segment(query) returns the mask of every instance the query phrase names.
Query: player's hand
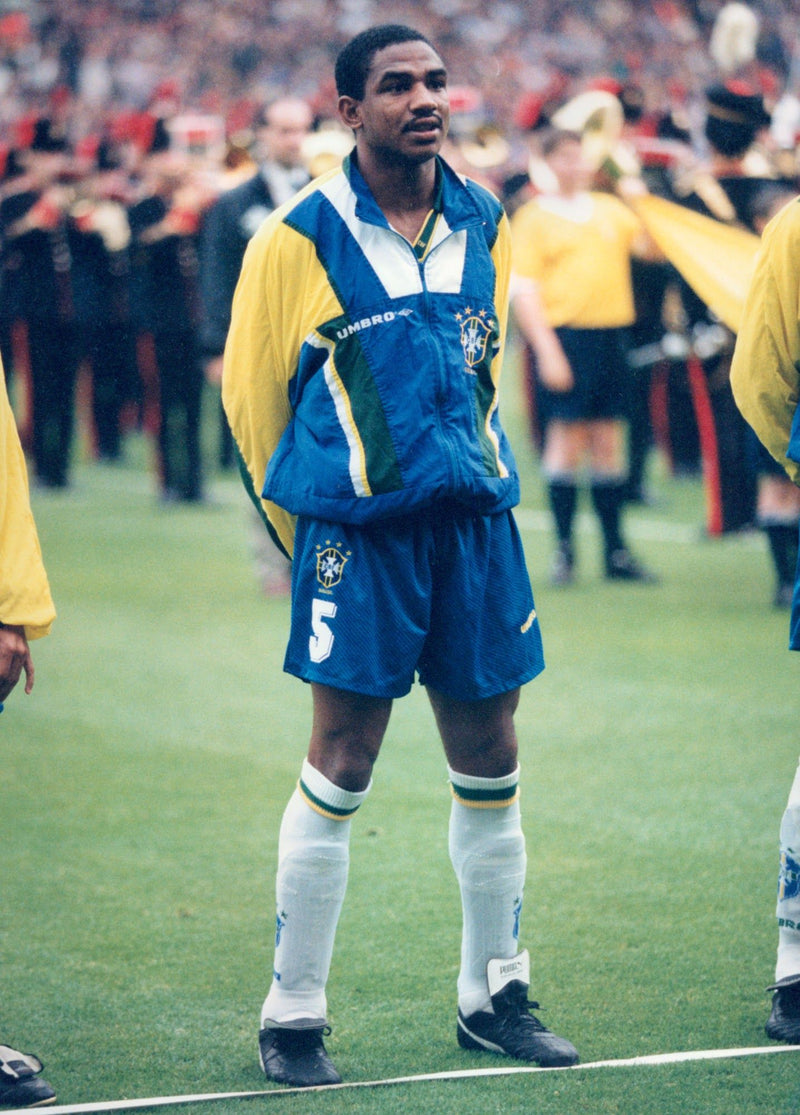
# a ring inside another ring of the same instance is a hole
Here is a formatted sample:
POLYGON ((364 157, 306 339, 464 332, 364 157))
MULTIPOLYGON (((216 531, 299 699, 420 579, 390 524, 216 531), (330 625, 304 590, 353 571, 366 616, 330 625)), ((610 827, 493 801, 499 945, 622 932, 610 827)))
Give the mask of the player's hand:
POLYGON ((4 701, 16 686, 24 670, 26 677, 25 692, 30 694, 34 683, 34 667, 23 628, 16 626, 0 626, 0 702, 4 701))
POLYGON ((574 385, 574 377, 568 360, 558 339, 554 337, 552 342, 540 346, 536 352, 537 360, 537 373, 542 384, 550 391, 563 393, 572 389, 574 385))
POLYGON ((222 381, 223 369, 223 357, 219 356, 208 360, 205 365, 205 374, 207 382, 214 385, 220 385, 222 381))

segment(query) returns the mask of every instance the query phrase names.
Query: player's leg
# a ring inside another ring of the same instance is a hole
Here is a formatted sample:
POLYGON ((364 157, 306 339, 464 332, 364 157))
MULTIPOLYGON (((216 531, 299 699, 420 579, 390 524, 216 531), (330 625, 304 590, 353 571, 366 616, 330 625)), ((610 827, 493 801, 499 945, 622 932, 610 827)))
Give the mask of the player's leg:
POLYGON ((622 422, 615 418, 601 418, 588 423, 589 436, 592 501, 602 533, 606 568, 610 568, 611 554, 626 549, 622 536, 620 520, 625 498, 624 428, 622 422))
POLYGON ((603 539, 605 574, 609 579, 651 582, 655 579, 632 554, 623 536, 621 519, 626 498, 626 482, 624 425, 618 418, 600 418, 588 423, 589 436, 592 502, 600 525, 603 539))
POLYGON ((349 693, 313 683, 313 726, 309 753, 296 788, 285 811, 280 832, 276 889, 277 908, 274 971, 271 987, 262 1009, 260 1048, 262 1066, 269 1079, 299 1086, 339 1082, 339 1077, 322 1044, 327 1006, 325 990, 333 951, 335 933, 346 890, 349 860, 350 820, 369 793, 372 769, 389 719, 391 701, 349 693))
POLYGON ((519 773, 513 715, 519 699, 519 689, 484 701, 462 702, 430 688, 428 693, 447 756, 452 795, 449 835, 450 856, 460 885, 463 911, 462 955, 458 986, 459 1007, 465 1015, 492 1008, 487 979, 487 963, 494 958, 515 956, 518 950, 519 925, 526 870, 526 853, 519 806, 519 773))
POLYGON ((368 788, 372 774, 389 720, 392 704, 391 699, 368 696, 312 683, 313 707, 313 720, 308 756, 309 763, 333 784, 350 792, 362 792, 368 788))
POLYGON ((548 496, 557 534, 557 546, 551 568, 551 583, 566 586, 573 581, 576 562, 573 538, 573 525, 577 506, 579 475, 590 449, 589 421, 594 417, 593 387, 598 363, 596 352, 598 331, 560 327, 556 331, 572 372, 572 386, 566 391, 544 391, 544 406, 547 418, 542 464, 548 487, 548 496))
POLYGON ((442 522, 437 531, 437 573, 430 629, 419 674, 426 686, 447 757, 453 794, 449 835, 450 853, 461 891, 463 915, 461 968, 458 983, 460 1044, 468 1048, 483 1048, 543 1064, 572 1064, 578 1057, 572 1045, 547 1031, 528 1009, 529 957, 517 949, 526 864, 526 853, 518 797, 519 774, 514 719, 521 685, 537 675, 544 666, 541 638, 523 550, 513 517, 509 514, 442 522))
POLYGON ((556 548, 551 569, 551 581, 558 585, 570 584, 574 578, 575 552, 573 535, 578 496, 578 472, 588 445, 588 436, 585 423, 554 418, 547 424, 542 464, 547 483, 548 497, 556 534, 556 548))
POLYGON ((757 521, 766 537, 775 574, 774 604, 778 607, 789 608, 792 602, 798 555, 798 522, 800 518, 800 490, 790 481, 777 462, 767 462, 763 455, 767 452, 763 450, 759 460, 761 468, 758 480, 758 496, 757 521))
POLYGON ((429 694, 447 756, 453 797, 449 833, 450 856, 459 882, 463 912, 461 966, 458 981, 458 1041, 464 1048, 491 1050, 545 1066, 570 1065, 579 1059, 573 1044, 547 1030, 531 1011, 528 996, 530 979, 528 951, 519 952, 518 942, 526 869, 526 852, 519 805, 517 751, 513 717, 519 698, 519 690, 475 702, 462 702, 430 689, 429 694))
POLYGON ((293 564, 292 623, 285 668, 311 684, 313 720, 308 756, 282 822, 276 891, 277 921, 274 978, 262 1011, 261 1060, 268 1077, 284 1083, 310 1085, 339 1080, 322 1044, 327 1008, 325 990, 337 923, 346 889, 351 818, 365 799, 394 699, 410 689, 427 615, 415 611, 415 599, 428 600, 424 587, 416 591, 413 531, 410 524, 361 528, 300 518, 297 526, 293 564), (410 580, 410 602, 403 593, 410 580))
POLYGON ((780 866, 777 909, 779 935, 775 976, 775 982, 770 988, 773 992, 772 1009, 765 1029, 770 1038, 794 1043, 800 1043, 800 766, 798 766, 780 826, 780 866))

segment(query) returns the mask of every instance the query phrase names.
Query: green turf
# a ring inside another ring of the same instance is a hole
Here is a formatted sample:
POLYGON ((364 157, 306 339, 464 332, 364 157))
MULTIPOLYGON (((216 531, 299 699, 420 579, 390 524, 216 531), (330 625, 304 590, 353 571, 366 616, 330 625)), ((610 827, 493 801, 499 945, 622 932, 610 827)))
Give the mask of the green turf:
MULTIPOLYGON (((42 1056, 61 1103, 265 1088, 255 1055, 255 1034, 271 961, 273 872, 279 819, 304 753, 310 715, 306 689, 281 673, 289 605, 260 597, 250 564, 246 502, 236 477, 213 477, 211 508, 161 508, 155 497, 145 443, 134 437, 128 465, 113 470, 80 460, 74 490, 64 495, 34 494, 34 507, 59 614, 52 637, 34 645, 37 685, 29 699, 15 691, 1 718, 3 882, 0 891, 0 1036, 42 1056)), ((546 584, 551 541, 536 462, 526 442, 512 378, 505 405, 525 479, 521 518, 549 667, 524 693, 518 719, 530 871, 522 929, 545 1022, 575 1041, 585 1062, 680 1050, 761 1046, 773 966, 777 827, 797 760, 796 657, 786 651, 788 618, 770 607, 771 573, 761 538, 704 539, 701 484, 671 481, 658 457, 652 467, 657 503, 627 516, 637 550, 663 577, 659 587, 607 585, 600 578, 596 533, 589 517, 579 530, 580 578, 567 592, 546 584)), ((467 1055, 454 1042, 454 983, 458 961, 459 901, 446 850, 448 798, 445 768, 423 693, 415 692, 396 706, 370 799, 353 825, 351 880, 330 981, 331 1051, 345 1079, 357 1081, 499 1065, 490 1055, 467 1055)), ((676 1112, 797 1112, 800 1108, 800 1065, 794 1052, 733 1061, 484 1078, 269 1100, 286 1112, 676 1112)), ((257 1101, 220 1101, 206 1112, 249 1112, 257 1101)))

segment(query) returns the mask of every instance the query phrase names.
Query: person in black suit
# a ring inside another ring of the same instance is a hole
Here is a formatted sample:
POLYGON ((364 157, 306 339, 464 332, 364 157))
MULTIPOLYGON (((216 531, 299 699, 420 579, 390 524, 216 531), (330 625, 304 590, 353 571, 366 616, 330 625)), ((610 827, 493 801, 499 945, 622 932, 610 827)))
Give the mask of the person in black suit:
POLYGON ((100 461, 109 462, 119 460, 122 453, 121 409, 125 402, 138 397, 134 339, 130 318, 130 229, 126 207, 128 186, 127 177, 118 154, 107 141, 99 145, 92 165, 80 183, 77 197, 70 211, 70 239, 73 261, 73 288, 80 358, 87 360, 91 368, 92 384, 91 403, 95 454, 100 461))
POLYGON ((73 193, 68 181, 70 154, 66 137, 47 117, 37 120, 31 145, 20 154, 23 172, 0 202, 0 228, 2 287, 2 317, 7 327, 18 330, 19 344, 12 353, 5 345, 11 373, 29 371, 31 406, 31 447, 35 480, 42 488, 64 489, 69 483, 75 412, 75 388, 78 364, 73 283, 73 262, 68 215, 73 193))
POLYGON ((205 188, 185 158, 171 147, 168 131, 159 120, 144 165, 140 195, 127 212, 131 233, 131 304, 143 380, 156 384, 158 419, 157 440, 160 492, 163 501, 199 502, 204 499, 201 451, 201 410, 204 379, 199 342, 199 231, 203 210, 208 203, 205 188))

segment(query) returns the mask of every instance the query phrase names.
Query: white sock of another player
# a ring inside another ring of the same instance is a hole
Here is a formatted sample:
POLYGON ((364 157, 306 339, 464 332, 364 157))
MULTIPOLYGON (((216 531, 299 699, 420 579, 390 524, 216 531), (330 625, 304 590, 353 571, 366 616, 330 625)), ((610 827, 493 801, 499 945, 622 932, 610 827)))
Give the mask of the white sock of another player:
POLYGON ((302 1018, 324 1020, 327 1008, 325 991, 332 955, 335 934, 347 884, 351 819, 368 794, 371 784, 363 792, 350 792, 336 786, 305 760, 297 787, 285 810, 280 831, 276 888, 277 922, 273 982, 262 1008, 262 1026, 274 1023, 285 1025, 302 1018))
POLYGON ((780 828, 780 866, 777 914, 779 929, 779 938, 775 980, 800 973, 800 766, 798 766, 780 828))
POLYGON ((510 959, 518 953, 519 924, 526 867, 525 841, 521 826, 518 792, 519 767, 513 774, 497 779, 468 776, 449 770, 453 796, 449 834, 450 857, 460 886, 463 916, 461 966, 458 981, 458 1003, 464 1015, 492 1009, 487 980, 487 965, 491 959, 510 959))

